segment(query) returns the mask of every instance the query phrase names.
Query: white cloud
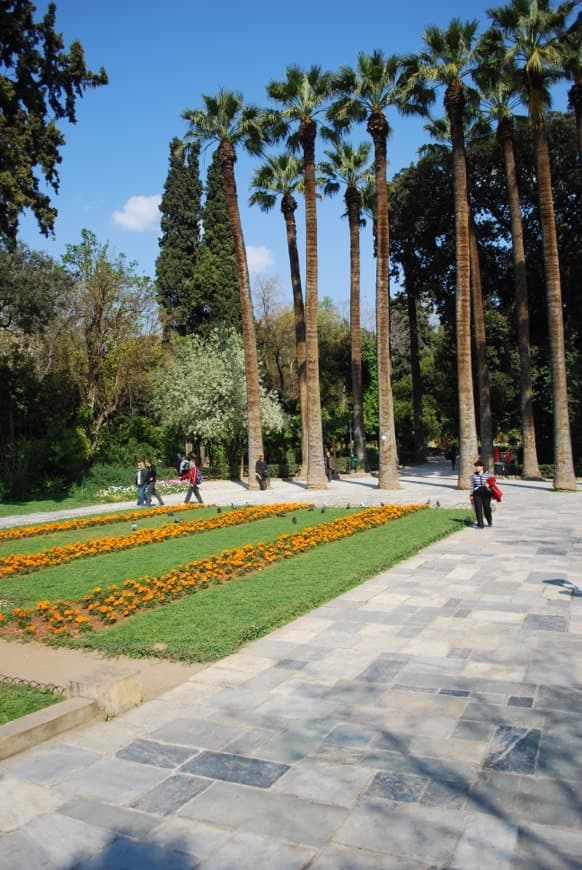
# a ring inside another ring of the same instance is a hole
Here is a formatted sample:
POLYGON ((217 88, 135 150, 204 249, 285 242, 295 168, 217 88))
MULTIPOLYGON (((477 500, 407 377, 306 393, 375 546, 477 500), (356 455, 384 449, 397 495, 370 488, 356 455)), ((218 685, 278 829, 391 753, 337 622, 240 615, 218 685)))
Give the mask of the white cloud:
POLYGON ((260 274, 266 271, 275 261, 272 253, 268 248, 263 246, 257 247, 247 245, 246 249, 249 273, 254 274, 260 274))
POLYGON ((161 197, 158 193, 150 196, 133 196, 128 199, 120 211, 114 211, 113 216, 113 222, 118 225, 134 231, 143 231, 157 229, 159 225, 160 216, 159 207, 161 201, 161 197))

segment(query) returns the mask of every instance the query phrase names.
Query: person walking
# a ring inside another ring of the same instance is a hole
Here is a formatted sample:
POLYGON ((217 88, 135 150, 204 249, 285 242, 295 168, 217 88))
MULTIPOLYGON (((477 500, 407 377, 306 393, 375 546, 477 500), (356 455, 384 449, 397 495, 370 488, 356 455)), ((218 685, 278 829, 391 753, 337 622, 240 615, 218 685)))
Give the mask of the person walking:
POLYGON ((140 506, 144 505, 146 500, 145 493, 147 476, 145 466, 143 461, 139 461, 137 464, 135 480, 138 492, 137 493, 137 501, 135 505, 140 506))
POLYGON ((184 503, 188 504, 193 494, 194 494, 199 503, 203 503, 199 488, 201 476, 198 466, 194 460, 190 460, 188 470, 180 475, 180 480, 187 480, 189 484, 184 503))
POLYGON ((474 464, 475 471, 472 476, 471 481, 470 500, 474 508, 477 521, 477 527, 481 529, 484 528, 484 517, 487 522, 487 526, 492 527, 492 516, 491 503, 492 493, 488 480, 490 473, 484 467, 483 461, 479 458, 474 464))
POLYGON ((334 458, 329 450, 327 450, 325 456, 325 469, 327 478, 330 483, 335 477, 335 471, 336 467, 334 458))
POLYGON ((259 482, 260 490, 267 490, 269 479, 269 467, 262 452, 256 462, 255 469, 256 477, 259 482))
POLYGON ((145 459, 146 473, 146 488, 145 493, 146 503, 148 506, 152 504, 152 496, 155 496, 159 505, 164 505, 164 503, 156 488, 157 473, 156 468, 151 459, 145 459))

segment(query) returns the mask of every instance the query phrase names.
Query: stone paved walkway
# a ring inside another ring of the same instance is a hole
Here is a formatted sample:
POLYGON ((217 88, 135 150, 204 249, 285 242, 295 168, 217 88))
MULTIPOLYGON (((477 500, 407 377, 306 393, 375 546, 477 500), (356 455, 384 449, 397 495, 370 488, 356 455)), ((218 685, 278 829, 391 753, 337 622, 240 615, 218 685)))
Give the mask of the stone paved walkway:
MULTIPOLYGON (((582 508, 581 495, 553 493, 549 484, 509 481, 492 530, 465 529, 199 673, 157 699, 114 720, 79 729, 0 764, 0 868, 190 868, 248 870, 428 868, 488 870, 582 867, 582 508)), ((465 502, 445 467, 403 474, 403 489, 384 501, 438 500, 445 505, 465 502)), ((350 483, 367 493, 366 504, 381 497, 366 480, 350 483)), ((316 497, 330 502, 340 483, 316 497)), ((278 484, 265 497, 279 500, 278 484)))

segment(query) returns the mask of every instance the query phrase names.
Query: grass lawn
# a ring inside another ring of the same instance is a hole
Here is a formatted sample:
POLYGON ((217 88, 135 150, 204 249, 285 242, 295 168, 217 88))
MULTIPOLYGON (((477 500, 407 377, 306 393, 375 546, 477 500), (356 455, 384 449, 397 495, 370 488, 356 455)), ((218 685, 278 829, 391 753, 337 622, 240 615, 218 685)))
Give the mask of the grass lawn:
POLYGON ((61 697, 51 692, 24 685, 12 685, 0 681, 0 725, 61 701, 61 697))
POLYGON ((229 654, 253 639, 262 636, 418 552, 429 544, 465 527, 470 522, 471 514, 468 510, 421 510, 383 526, 325 545, 252 575, 201 591, 168 605, 138 614, 118 624, 74 639, 63 639, 58 642, 69 646, 97 649, 109 655, 123 654, 136 657, 155 655, 186 661, 211 661, 229 654))
MULTIPOLYGON (((52 601, 59 599, 77 600, 97 586, 104 586, 145 575, 154 576, 164 573, 177 566, 245 544, 272 541, 278 536, 329 521, 349 513, 346 509, 328 509, 324 515, 318 510, 313 511, 305 510, 240 525, 221 528, 119 552, 99 555, 34 572, 0 580, 0 598, 11 607, 34 607, 39 600, 48 599, 52 601), (294 515, 296 523, 291 522, 294 515)), ((12 552, 16 552, 16 545, 27 545, 25 552, 37 552, 45 549, 46 538, 42 537, 13 542, 12 552)), ((194 512, 193 519, 204 518, 202 510, 194 512)), ((53 545, 63 539, 59 536, 51 536, 53 545)), ((129 523, 123 523, 124 534, 129 530, 129 523)), ((68 539, 71 533, 60 533, 68 539)), ((109 534, 109 527, 101 536, 109 534)), ((79 539, 83 532, 78 532, 79 539)))
POLYGON ((65 496, 61 499, 43 499, 27 501, 0 502, 0 517, 24 515, 41 512, 52 512, 85 506, 96 503, 96 499, 94 495, 92 497, 86 496, 65 496))

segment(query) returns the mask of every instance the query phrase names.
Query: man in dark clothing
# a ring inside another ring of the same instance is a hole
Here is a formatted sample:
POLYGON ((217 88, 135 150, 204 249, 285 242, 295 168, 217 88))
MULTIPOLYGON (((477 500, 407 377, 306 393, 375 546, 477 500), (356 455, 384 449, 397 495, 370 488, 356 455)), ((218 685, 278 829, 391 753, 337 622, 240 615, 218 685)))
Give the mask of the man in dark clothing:
POLYGON ((145 460, 146 470, 146 489, 145 493, 147 505, 152 505, 152 495, 157 499, 159 505, 163 505, 164 503, 156 488, 157 471, 155 466, 149 458, 145 460))
POLYGON ((492 520, 491 501, 492 495, 488 480, 490 476, 489 472, 485 470, 482 459, 478 459, 474 464, 475 471, 472 476, 471 481, 470 500, 473 505, 476 516, 478 528, 484 528, 483 516, 485 518, 489 527, 492 527, 492 520))
POLYGON ((255 470, 257 479, 261 490, 266 490, 268 486, 269 476, 269 469, 263 453, 261 453, 256 463, 255 470))

